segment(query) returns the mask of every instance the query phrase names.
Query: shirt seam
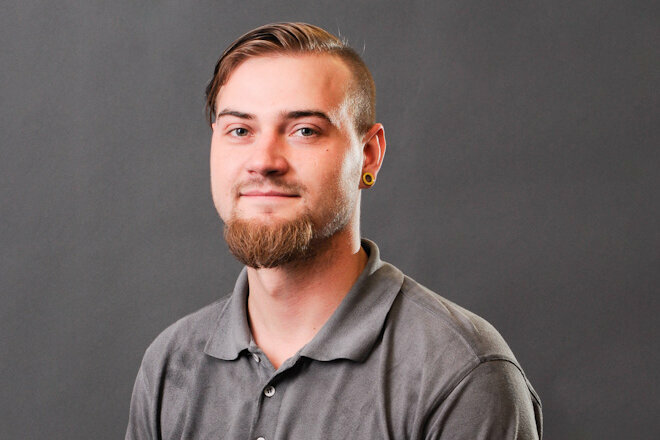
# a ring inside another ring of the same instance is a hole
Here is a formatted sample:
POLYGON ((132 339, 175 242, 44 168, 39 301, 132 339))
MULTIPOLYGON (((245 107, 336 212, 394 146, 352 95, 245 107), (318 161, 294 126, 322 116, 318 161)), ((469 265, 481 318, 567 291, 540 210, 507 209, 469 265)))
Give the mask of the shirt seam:
MULTIPOLYGON (((433 412, 445 399, 455 391, 460 384, 464 381, 478 368, 492 362, 506 362, 514 366, 518 372, 520 372, 525 381, 525 385, 529 393, 540 407, 541 404, 535 395, 531 390, 528 384, 526 377, 519 366, 513 360, 502 357, 478 357, 479 362, 471 368, 467 369, 465 373, 460 378, 453 386, 449 388, 447 392, 440 395, 435 399, 430 407, 433 412)), ((431 412, 426 416, 427 420, 431 419, 432 414, 431 412)))
MULTIPOLYGON (((449 395, 461 381, 475 369, 479 366, 487 362, 494 361, 505 361, 511 363, 522 375, 525 380, 528 391, 536 403, 541 406, 540 400, 535 392, 530 388, 528 380, 524 372, 517 362, 504 354, 486 355, 486 356, 478 354, 473 344, 468 341, 454 324, 435 310, 420 302, 405 288, 405 279, 412 281, 409 277, 404 277, 404 282, 400 290, 402 294, 410 300, 414 304, 427 312, 440 319, 449 326, 450 326, 455 335, 459 337, 470 350, 474 358, 477 363, 473 366, 467 372, 444 396, 449 395)), ((471 362, 466 362, 467 366, 471 362)), ((436 400, 434 404, 438 401, 436 400)))
POLYGON ((420 303, 415 297, 404 288, 405 280, 400 290, 403 295, 409 299, 412 303, 421 308, 435 317, 440 319, 450 327, 455 335, 461 339, 465 345, 465 346, 469 347, 470 351, 474 358, 474 360, 481 360, 482 357, 478 354, 474 346, 451 321, 447 320, 442 314, 424 304, 420 303))

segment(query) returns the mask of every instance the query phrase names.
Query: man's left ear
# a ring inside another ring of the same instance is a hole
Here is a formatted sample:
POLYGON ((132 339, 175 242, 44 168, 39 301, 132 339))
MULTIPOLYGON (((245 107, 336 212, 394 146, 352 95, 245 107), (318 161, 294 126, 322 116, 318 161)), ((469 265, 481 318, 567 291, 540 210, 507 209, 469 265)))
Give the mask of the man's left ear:
POLYGON ((371 128, 363 137, 363 159, 362 174, 359 188, 362 189, 370 188, 375 182, 379 170, 382 164, 386 148, 386 142, 384 130, 382 124, 376 123, 371 128))

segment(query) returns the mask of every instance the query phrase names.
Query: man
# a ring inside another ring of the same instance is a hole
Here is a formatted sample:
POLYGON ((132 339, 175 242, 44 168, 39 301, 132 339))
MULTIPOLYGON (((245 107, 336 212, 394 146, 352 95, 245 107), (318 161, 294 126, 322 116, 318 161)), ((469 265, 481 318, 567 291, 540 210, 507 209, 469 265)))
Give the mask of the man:
POLYGON ((233 254, 247 266, 239 276, 233 294, 181 320, 163 332, 146 351, 134 388, 126 439, 529 439, 541 437, 540 402, 508 347, 496 331, 482 319, 422 287, 380 258, 377 246, 359 235, 360 194, 374 185, 385 151, 384 129, 374 118, 375 92, 371 75, 359 56, 338 39, 319 28, 296 22, 259 27, 234 42, 220 58, 207 91, 207 104, 213 132, 211 143, 211 184, 214 203, 225 224, 225 238, 233 254))

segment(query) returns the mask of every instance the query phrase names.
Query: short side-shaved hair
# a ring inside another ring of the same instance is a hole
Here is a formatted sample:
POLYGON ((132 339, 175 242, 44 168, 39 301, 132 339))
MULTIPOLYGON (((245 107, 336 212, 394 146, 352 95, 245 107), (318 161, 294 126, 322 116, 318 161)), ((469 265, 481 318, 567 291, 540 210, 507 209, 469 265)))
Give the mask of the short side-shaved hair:
POLYGON ((259 56, 278 55, 328 54, 338 57, 345 62, 352 74, 353 82, 350 86, 352 112, 356 130, 362 136, 375 124, 375 85, 371 74, 361 57, 345 42, 319 27, 304 23, 275 23, 262 26, 247 33, 236 40, 226 49, 216 64, 213 76, 206 88, 206 109, 209 125, 214 122, 216 114, 216 100, 221 87, 225 84, 233 71, 246 59, 259 56))

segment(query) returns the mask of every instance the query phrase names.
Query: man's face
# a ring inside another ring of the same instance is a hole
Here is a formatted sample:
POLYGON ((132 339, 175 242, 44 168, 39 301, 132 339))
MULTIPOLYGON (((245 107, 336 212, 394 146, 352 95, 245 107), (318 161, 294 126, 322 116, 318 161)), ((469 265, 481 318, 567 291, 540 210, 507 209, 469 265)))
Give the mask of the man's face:
POLYGON ((225 223, 238 220, 247 221, 252 225, 273 226, 282 225, 306 217, 310 219, 317 238, 326 238, 345 227, 356 214, 359 201, 359 184, 363 159, 361 144, 350 113, 350 97, 351 72, 340 59, 329 55, 253 57, 239 65, 219 92, 211 146, 211 185, 215 206, 225 223))

